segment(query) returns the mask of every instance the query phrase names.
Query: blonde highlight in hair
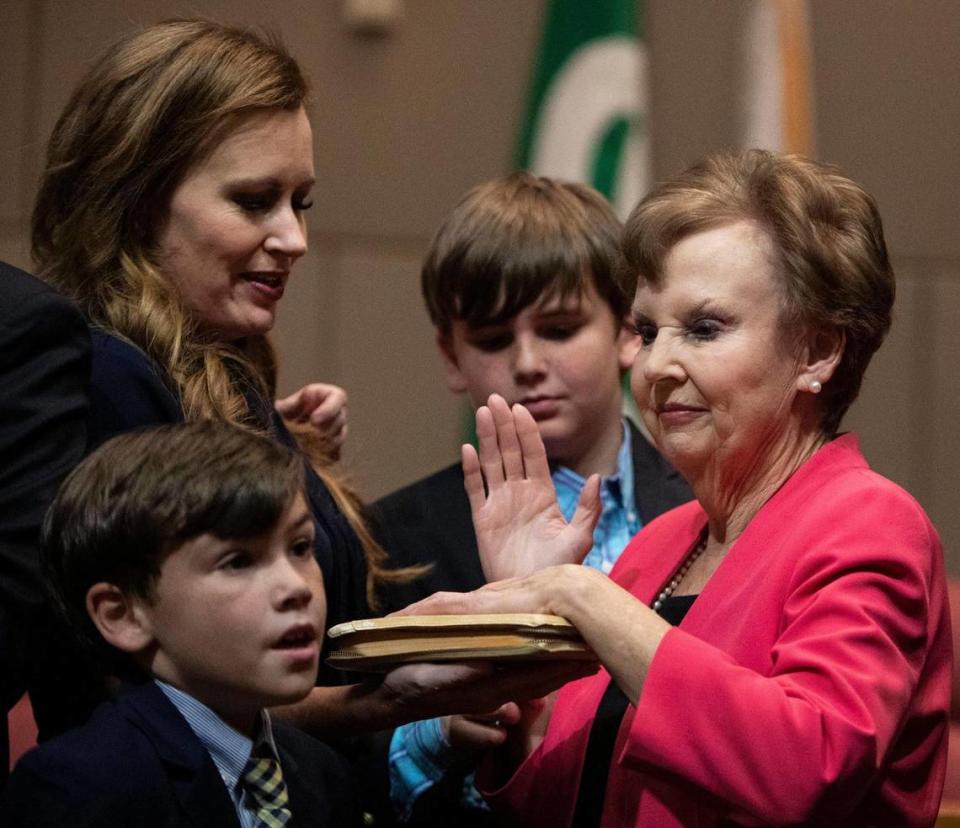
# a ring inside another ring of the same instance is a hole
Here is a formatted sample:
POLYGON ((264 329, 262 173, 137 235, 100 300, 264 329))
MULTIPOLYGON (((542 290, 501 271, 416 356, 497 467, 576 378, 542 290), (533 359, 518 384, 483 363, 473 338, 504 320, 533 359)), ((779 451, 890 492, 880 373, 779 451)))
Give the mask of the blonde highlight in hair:
POLYGON ((270 347, 262 337, 253 337, 235 344, 210 343, 197 336, 174 287, 163 276, 153 254, 154 232, 163 222, 173 190, 240 116, 253 111, 300 108, 308 89, 297 64, 278 42, 266 40, 248 31, 201 20, 173 20, 151 26, 119 41, 97 62, 76 89, 56 125, 48 146, 46 166, 33 212, 32 245, 39 274, 75 299, 92 323, 133 343, 164 369, 172 381, 188 420, 210 417, 255 428, 243 392, 248 386, 263 396, 273 395, 276 367, 270 347))
MULTIPOLYGON (((188 314, 177 290, 163 274, 154 249, 155 234, 165 221, 172 194, 187 174, 245 115, 272 110, 296 110, 305 105, 308 86, 295 60, 275 38, 201 19, 180 19, 154 24, 119 40, 92 67, 72 95, 52 134, 32 218, 32 251, 39 275, 76 301, 91 324, 138 347, 162 369, 179 400, 186 420, 217 419, 263 433, 269 428, 269 410, 252 410, 251 399, 272 400, 276 384, 275 354, 265 335, 228 343, 203 338, 188 314)), ((359 518, 353 496, 326 467, 331 461, 320 457, 321 476, 361 540, 368 562, 368 594, 380 576, 384 554, 359 518)), ((316 467, 319 455, 308 451, 316 467)))

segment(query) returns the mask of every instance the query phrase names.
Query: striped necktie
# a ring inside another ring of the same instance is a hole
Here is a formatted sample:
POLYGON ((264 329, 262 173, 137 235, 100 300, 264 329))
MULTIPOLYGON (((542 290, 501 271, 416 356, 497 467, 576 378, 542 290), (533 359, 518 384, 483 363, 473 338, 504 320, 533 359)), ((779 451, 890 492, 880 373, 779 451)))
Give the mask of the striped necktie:
POLYGON ((243 781, 256 805, 257 828, 284 828, 293 818, 289 807, 287 787, 284 782, 279 762, 275 757, 251 755, 244 769, 243 781))

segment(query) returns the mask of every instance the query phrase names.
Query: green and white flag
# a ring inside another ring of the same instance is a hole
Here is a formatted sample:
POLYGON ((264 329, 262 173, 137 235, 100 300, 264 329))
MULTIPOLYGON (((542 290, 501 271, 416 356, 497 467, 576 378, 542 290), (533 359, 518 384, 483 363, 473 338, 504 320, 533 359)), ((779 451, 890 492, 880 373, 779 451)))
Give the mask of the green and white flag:
POLYGON ((647 122, 647 55, 642 39, 642 11, 638 0, 547 0, 545 22, 532 89, 517 155, 517 165, 536 174, 591 184, 612 201, 619 215, 624 218, 648 188, 650 180, 649 132, 647 122))

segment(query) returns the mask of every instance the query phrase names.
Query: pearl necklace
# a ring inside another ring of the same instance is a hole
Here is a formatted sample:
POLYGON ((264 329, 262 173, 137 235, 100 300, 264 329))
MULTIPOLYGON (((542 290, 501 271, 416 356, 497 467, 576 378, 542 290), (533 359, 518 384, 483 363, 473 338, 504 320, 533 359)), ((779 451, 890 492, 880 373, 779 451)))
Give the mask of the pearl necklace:
POLYGON ((682 581, 688 571, 693 564, 705 550, 707 543, 707 534, 705 532, 676 572, 670 581, 659 594, 653 602, 651 606, 654 611, 659 611, 663 604, 673 593, 682 581))

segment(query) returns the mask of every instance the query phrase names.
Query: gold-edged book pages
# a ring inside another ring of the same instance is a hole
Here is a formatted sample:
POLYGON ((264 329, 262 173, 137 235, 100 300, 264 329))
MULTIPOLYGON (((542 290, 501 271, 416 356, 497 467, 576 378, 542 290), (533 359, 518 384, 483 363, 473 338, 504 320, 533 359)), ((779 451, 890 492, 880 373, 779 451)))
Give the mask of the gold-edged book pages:
POLYGON ((540 614, 484 614, 472 615, 400 616, 358 620, 337 625, 328 631, 332 651, 326 662, 337 669, 366 672, 382 672, 404 663, 479 660, 497 661, 564 660, 596 661, 597 657, 584 641, 574 626, 559 616, 540 614))

